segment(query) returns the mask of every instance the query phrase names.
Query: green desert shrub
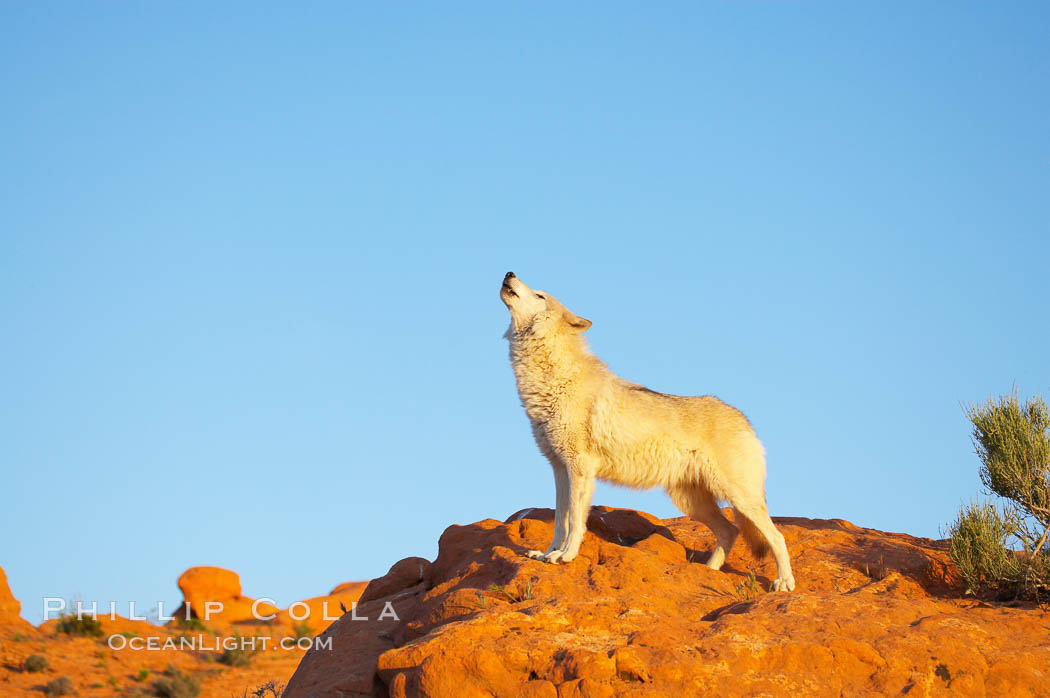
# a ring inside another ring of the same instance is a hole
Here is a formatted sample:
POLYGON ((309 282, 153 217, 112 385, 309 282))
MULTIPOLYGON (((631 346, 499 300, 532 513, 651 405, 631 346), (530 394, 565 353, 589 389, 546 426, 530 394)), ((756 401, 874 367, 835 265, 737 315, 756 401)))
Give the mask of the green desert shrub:
POLYGON ((61 617, 58 622, 57 627, 57 632, 77 636, 100 637, 104 634, 101 621, 86 615, 78 618, 76 614, 69 614, 61 617))
POLYGON ((45 670, 49 667, 49 663, 45 656, 34 654, 26 658, 23 665, 25 671, 29 673, 37 673, 45 670))
POLYGON ((225 649, 218 659, 220 663, 233 667, 246 667, 250 665, 254 654, 252 650, 241 648, 236 648, 232 649, 225 649))
POLYGON ((73 681, 67 676, 63 676, 47 683, 44 688, 45 695, 50 696, 65 696, 75 694, 75 687, 73 681))
POLYGON ((249 643, 244 642, 243 637, 236 633, 233 637, 237 645, 232 648, 226 648, 218 660, 221 663, 233 667, 245 667, 249 666, 257 650, 249 643))
POLYGON ((296 640, 300 640, 306 638, 313 638, 314 633, 308 622, 304 620, 293 627, 293 632, 294 630, 296 640))
POLYGON ((973 426, 973 441, 980 461, 979 477, 992 500, 963 506, 956 521, 949 526, 949 554, 972 592, 996 598, 1021 598, 1040 600, 1050 597, 1050 413, 1043 398, 1034 397, 1022 403, 1014 392, 968 408, 966 413, 973 426))
POLYGON ((190 618, 180 617, 175 620, 175 624, 180 630, 189 631, 197 631, 201 632, 208 631, 209 629, 202 620, 192 615, 190 618))
POLYGON ((200 692, 199 682, 193 677, 183 672, 173 665, 169 665, 163 672, 163 678, 155 679, 151 685, 153 693, 161 698, 196 698, 200 692))

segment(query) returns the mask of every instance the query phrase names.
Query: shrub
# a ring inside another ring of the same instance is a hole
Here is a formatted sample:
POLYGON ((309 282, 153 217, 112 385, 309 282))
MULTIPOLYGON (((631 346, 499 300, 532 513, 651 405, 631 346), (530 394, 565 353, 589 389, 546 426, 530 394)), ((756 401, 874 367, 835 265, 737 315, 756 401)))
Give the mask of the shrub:
POLYGON ((973 425, 973 441, 980 460, 979 476, 989 495, 996 497, 999 502, 971 503, 962 507, 958 519, 949 526, 949 554, 972 592, 998 598, 1022 598, 1039 600, 1050 596, 1050 436, 1050 413, 1043 398, 1034 397, 1022 404, 1015 393, 967 408, 967 416, 973 425))
POLYGON ((532 585, 531 580, 523 591, 519 590, 517 592, 509 591, 505 586, 493 584, 487 589, 491 592, 495 592, 502 595, 507 598, 510 603, 519 603, 523 601, 533 599, 532 585))
POLYGON ((200 692, 199 681, 172 665, 168 665, 163 673, 165 677, 154 680, 151 685, 153 693, 161 698, 196 698, 200 692))
POLYGON ((75 694, 75 687, 73 681, 67 676, 63 676, 47 683, 44 688, 45 695, 50 696, 63 696, 75 694))
POLYGON ((65 615, 60 617, 57 626, 57 632, 77 636, 100 637, 104 634, 101 621, 86 615, 78 618, 76 614, 65 615))
POLYGON ((43 671, 49 667, 49 663, 45 656, 34 654, 26 658, 23 666, 25 671, 29 673, 37 673, 43 671))
POLYGON ((181 616, 175 619, 175 625, 182 630, 189 631, 197 631, 201 632, 208 631, 209 629, 202 620, 194 616, 187 618, 181 616))
POLYGON ((232 667, 245 667, 249 666, 256 650, 252 647, 246 647, 241 636, 234 634, 237 646, 231 649, 227 647, 217 661, 232 667))
POLYGON ((254 653, 250 650, 242 648, 237 648, 233 649, 225 649, 217 661, 232 667, 246 667, 250 665, 254 653))
POLYGON ((314 634, 312 629, 309 625, 307 621, 304 620, 293 627, 293 631, 295 632, 295 640, 301 640, 305 638, 312 638, 314 634))
POLYGON ((254 689, 249 693, 246 689, 243 694, 243 698, 247 698, 249 695, 255 698, 267 698, 268 693, 272 698, 281 698, 284 694, 285 685, 272 679, 254 689))

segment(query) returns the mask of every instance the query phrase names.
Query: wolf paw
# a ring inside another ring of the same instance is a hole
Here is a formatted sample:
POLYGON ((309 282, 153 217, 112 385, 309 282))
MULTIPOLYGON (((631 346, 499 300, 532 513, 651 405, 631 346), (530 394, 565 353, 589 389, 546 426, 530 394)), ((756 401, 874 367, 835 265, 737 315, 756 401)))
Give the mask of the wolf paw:
POLYGON ((545 553, 535 550, 530 550, 525 554, 530 558, 553 564, 568 562, 576 556, 568 557, 562 550, 549 551, 545 553))
POLYGON ((783 591, 787 592, 795 590, 795 581, 793 576, 785 578, 779 578, 775 580, 772 585, 772 591, 783 591))

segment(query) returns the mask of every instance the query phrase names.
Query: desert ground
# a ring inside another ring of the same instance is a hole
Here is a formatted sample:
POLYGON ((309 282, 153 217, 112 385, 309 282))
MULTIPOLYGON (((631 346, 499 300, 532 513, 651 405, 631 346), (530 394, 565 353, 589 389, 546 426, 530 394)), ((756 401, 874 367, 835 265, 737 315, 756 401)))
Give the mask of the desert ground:
POLYGON ((35 627, 21 619, 5 579, 0 586, 0 695, 45 695, 50 684, 66 675, 78 696, 191 695, 187 683, 198 686, 201 697, 279 696, 302 697, 645 696, 883 696, 1050 696, 1050 609, 1033 604, 988 602, 967 594, 948 559, 945 542, 862 528, 840 519, 776 518, 793 558, 798 589, 790 594, 767 591, 775 568, 771 559, 757 560, 739 543, 719 573, 702 564, 714 541, 707 529, 686 517, 661 520, 643 512, 594 506, 580 557, 569 565, 551 565, 525 557, 522 552, 550 541, 553 511, 529 508, 506 517, 450 527, 440 536, 437 559, 405 558, 376 580, 343 584, 307 602, 311 609, 346 607, 336 621, 304 628, 280 608, 270 623, 254 621, 236 574, 219 568, 192 568, 177 581, 192 609, 209 601, 223 601, 224 612, 208 620, 153 626, 140 621, 102 619, 103 637, 76 636, 59 631, 56 619, 35 627), (114 633, 167 638, 190 634, 214 638, 257 635, 319 638, 313 649, 256 651, 246 657, 215 651, 110 649, 106 639, 114 633), (47 668, 32 673, 25 668, 30 654, 46 657, 47 668))

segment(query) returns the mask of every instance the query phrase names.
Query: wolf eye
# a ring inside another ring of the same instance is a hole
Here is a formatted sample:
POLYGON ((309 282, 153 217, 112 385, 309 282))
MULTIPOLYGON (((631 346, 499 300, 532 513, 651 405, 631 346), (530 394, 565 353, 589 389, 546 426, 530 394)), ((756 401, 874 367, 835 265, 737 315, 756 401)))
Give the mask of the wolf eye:
POLYGON ((544 295, 540 294, 536 294, 538 298, 543 299, 545 300, 546 298, 544 295))

